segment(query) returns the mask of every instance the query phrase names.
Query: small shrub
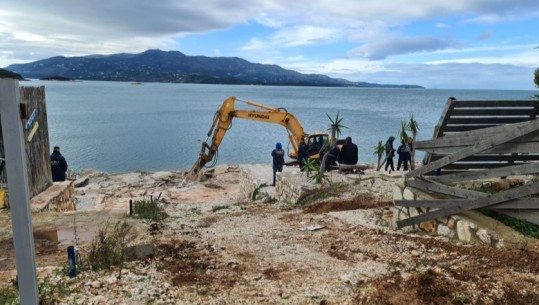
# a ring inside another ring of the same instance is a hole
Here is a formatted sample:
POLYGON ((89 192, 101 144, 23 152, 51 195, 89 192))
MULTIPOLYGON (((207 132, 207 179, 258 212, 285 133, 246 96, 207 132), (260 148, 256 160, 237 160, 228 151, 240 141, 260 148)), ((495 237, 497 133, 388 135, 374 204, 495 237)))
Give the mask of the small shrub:
POLYGON ((168 214, 165 212, 163 207, 156 201, 145 199, 141 200, 137 200, 133 202, 134 215, 136 218, 145 219, 155 222, 161 221, 167 218, 168 214))
POLYGON ((9 285, 5 285, 0 288, 0 304, 12 305, 19 304, 20 304, 19 295, 19 293, 15 286, 8 284, 9 285))
POLYGON ((348 185, 344 183, 335 183, 331 184, 326 188, 321 189, 305 197, 298 200, 297 205, 307 205, 317 201, 332 197, 338 197, 348 190, 348 185))
POLYGON ((539 226, 521 219, 516 218, 512 217, 489 210, 485 208, 478 210, 485 215, 495 219, 501 222, 519 232, 527 236, 535 238, 539 238, 539 226))
POLYGON ((133 227, 124 221, 118 221, 111 230, 108 222, 100 228, 97 235, 92 242, 89 251, 84 255, 79 258, 79 267, 83 270, 109 270, 111 267, 116 266, 120 268, 119 277, 121 277, 121 272, 125 259, 125 254, 129 237, 128 239, 131 228, 133 227))
POLYGON ((260 186, 256 187, 254 191, 253 190, 252 198, 250 199, 255 200, 256 200, 261 188, 265 187, 268 185, 265 183, 261 184, 260 186))

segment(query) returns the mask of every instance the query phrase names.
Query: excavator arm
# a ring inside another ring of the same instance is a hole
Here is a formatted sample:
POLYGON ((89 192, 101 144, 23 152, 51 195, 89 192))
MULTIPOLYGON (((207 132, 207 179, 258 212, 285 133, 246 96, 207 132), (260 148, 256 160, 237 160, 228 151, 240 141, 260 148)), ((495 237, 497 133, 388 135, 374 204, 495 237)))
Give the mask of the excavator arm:
POLYGON ((238 118, 281 125, 286 129, 292 148, 289 155, 292 158, 296 159, 300 141, 305 134, 304 130, 296 117, 282 108, 274 108, 250 101, 244 101, 240 100, 235 97, 230 97, 225 100, 220 108, 215 114, 212 125, 208 133, 208 140, 211 136, 211 143, 206 142, 202 143, 202 147, 198 159, 193 166, 190 173, 192 175, 197 175, 200 170, 209 162, 213 159, 226 133, 230 129, 233 118, 238 118), (256 108, 252 110, 239 110, 235 108, 236 101, 242 102, 256 108))

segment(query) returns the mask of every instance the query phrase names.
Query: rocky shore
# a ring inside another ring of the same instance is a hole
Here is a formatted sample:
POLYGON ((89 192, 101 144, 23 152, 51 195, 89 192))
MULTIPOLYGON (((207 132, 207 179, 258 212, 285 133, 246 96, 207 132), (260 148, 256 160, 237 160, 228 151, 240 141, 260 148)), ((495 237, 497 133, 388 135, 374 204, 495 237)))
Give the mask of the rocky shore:
MULTIPOLYGON (((186 182, 182 172, 171 172, 111 174, 83 170, 77 177, 83 183, 75 189, 77 212, 60 213, 52 212, 33 214, 34 228, 39 231, 56 230, 59 241, 35 239, 40 280, 69 292, 56 295, 57 304, 406 304, 539 304, 539 246, 536 240, 522 237, 521 242, 498 248, 472 243, 464 243, 445 237, 417 232, 406 233, 390 228, 394 183, 403 177, 401 173, 386 174, 367 170, 364 175, 342 175, 336 172, 329 173, 334 188, 326 189, 315 185, 321 195, 295 205, 275 199, 278 191, 272 187, 260 187, 260 196, 248 199, 241 192, 243 166, 219 166, 201 182, 186 182), (91 242, 103 222, 113 223, 123 219, 133 227, 129 236, 130 245, 144 247, 149 255, 126 263, 123 268, 94 272, 86 271, 71 279, 59 272, 66 262, 65 248, 76 240, 81 252, 88 251, 91 242), (143 198, 157 199, 169 216, 158 224, 129 217, 129 201, 143 198)), ((4 285, 9 285, 14 276, 14 255, 11 249, 9 213, 3 209, 0 215, 3 253, 0 276, 4 285)), ((271 168, 267 165, 248 165, 252 180, 260 186, 271 179, 271 168)), ((296 168, 285 168, 284 174, 296 177, 296 168)))

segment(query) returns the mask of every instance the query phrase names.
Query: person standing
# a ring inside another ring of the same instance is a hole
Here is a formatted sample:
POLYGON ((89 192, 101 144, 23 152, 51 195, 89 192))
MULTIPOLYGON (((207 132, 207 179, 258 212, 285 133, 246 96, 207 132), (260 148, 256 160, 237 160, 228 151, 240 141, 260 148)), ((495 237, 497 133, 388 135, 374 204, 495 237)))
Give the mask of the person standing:
POLYGON ((395 153, 393 145, 395 138, 396 137, 390 136, 385 145, 386 161, 385 171, 387 171, 389 167, 390 168, 390 172, 393 171, 394 171, 394 167, 393 158, 395 153))
POLYGON ((298 152, 298 158, 300 170, 302 171, 304 170, 305 162, 309 157, 309 151, 308 146, 306 142, 306 138, 303 138, 299 145, 298 152))
POLYGON ((411 159, 411 156, 409 151, 406 145, 404 140, 402 140, 400 145, 397 150, 398 158, 397 171, 399 171, 402 164, 403 166, 403 171, 407 171, 408 169, 408 163, 411 159))
POLYGON ((276 180, 276 172, 282 172, 284 163, 284 157, 285 153, 282 147, 281 143, 276 143, 276 147, 272 152, 271 154, 273 158, 273 181, 272 186, 275 186, 276 180))
POLYGON ((358 149, 357 145, 353 143, 351 137, 347 137, 345 140, 345 144, 342 146, 338 155, 338 162, 341 164, 355 165, 358 161, 358 149))
POLYGON ((59 146, 55 146, 53 152, 50 157, 51 163, 51 167, 53 182, 64 181, 66 180, 66 173, 68 166, 68 165, 65 158, 60 152, 60 148, 59 146))

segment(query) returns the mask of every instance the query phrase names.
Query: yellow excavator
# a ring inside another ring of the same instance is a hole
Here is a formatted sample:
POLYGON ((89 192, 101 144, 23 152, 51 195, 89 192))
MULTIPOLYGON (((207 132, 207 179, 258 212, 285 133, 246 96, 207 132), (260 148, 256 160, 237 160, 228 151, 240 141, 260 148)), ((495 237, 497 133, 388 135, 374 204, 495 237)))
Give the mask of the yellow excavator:
POLYGON ((220 108, 215 114, 212 125, 207 135, 208 139, 212 136, 210 145, 207 141, 202 143, 202 148, 198 159, 193 166, 189 174, 194 177, 197 176, 201 169, 214 158, 223 139, 227 131, 231 128, 232 120, 238 118, 281 125, 287 130, 291 148, 289 152, 289 157, 293 159, 297 159, 300 141, 304 138, 308 139, 309 154, 311 159, 319 159, 319 152, 322 147, 323 143, 329 143, 329 134, 320 132, 307 134, 295 116, 287 111, 283 108, 274 108, 251 101, 244 101, 232 96, 225 100, 220 108), (255 109, 235 109, 236 102, 241 102, 253 107, 255 109))

